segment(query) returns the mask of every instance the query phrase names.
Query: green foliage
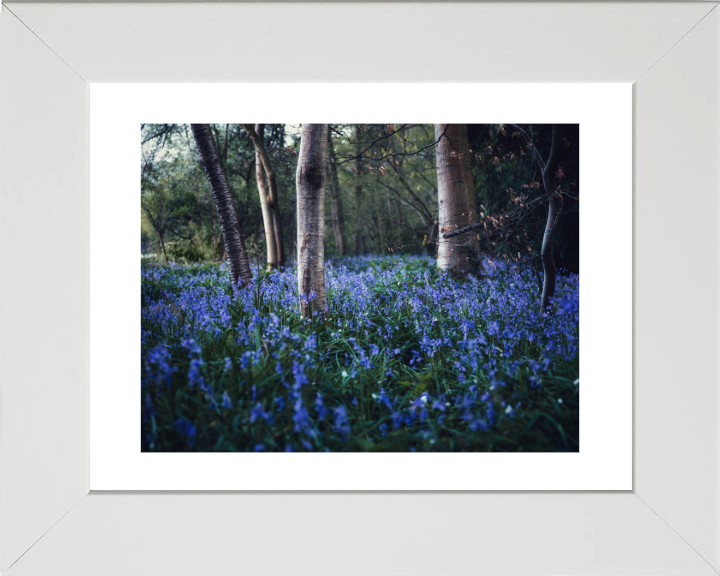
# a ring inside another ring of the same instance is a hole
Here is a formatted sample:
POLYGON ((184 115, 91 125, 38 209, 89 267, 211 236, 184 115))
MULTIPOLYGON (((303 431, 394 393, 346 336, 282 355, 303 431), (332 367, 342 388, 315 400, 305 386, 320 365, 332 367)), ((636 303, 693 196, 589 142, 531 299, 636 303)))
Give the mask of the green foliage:
POLYGON ((167 253, 171 260, 180 263, 199 263, 213 258, 209 253, 208 247, 194 241, 185 239, 180 239, 167 245, 167 253))
MULTIPOLYGON (((433 125, 359 125, 337 124, 331 127, 340 198, 343 209, 347 254, 434 254, 437 240, 437 184, 433 125)), ((187 125, 147 125, 143 126, 143 170, 142 174, 143 252, 163 255, 161 238, 176 247, 165 251, 168 260, 191 261, 202 253, 207 261, 222 261, 224 252, 217 216, 187 125), (188 254, 188 241, 192 246, 192 254, 188 254)), ((503 215, 518 207, 514 200, 519 192, 532 199, 545 196, 543 186, 529 187, 532 182, 542 183, 541 173, 530 151, 501 125, 468 125, 477 210, 484 215, 503 215)), ((254 261, 264 259, 265 239, 255 173, 255 157, 252 143, 241 125, 213 124, 213 131, 223 158, 238 213, 254 261)), ((295 177, 299 147, 299 125, 275 124, 266 126, 264 143, 277 179, 282 234, 288 260, 295 258, 296 222, 295 177)), ((567 126, 560 162, 564 176, 560 182, 567 190, 555 245, 558 266, 578 272, 578 234, 577 217, 579 132, 576 126, 567 126)), ((545 207, 540 205, 496 234, 486 234, 480 239, 483 253, 516 257, 518 253, 534 256, 536 267, 541 267, 539 255, 546 215, 545 207)), ((332 218, 331 195, 326 189, 325 256, 339 257, 332 218)), ((548 156, 551 125, 533 125, 525 127, 543 157, 548 156)))

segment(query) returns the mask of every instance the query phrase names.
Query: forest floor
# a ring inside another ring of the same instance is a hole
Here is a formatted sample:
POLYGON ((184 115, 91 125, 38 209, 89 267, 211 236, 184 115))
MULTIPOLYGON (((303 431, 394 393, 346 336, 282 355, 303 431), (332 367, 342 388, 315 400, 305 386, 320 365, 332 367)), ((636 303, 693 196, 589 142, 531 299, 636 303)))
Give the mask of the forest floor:
POLYGON ((579 276, 559 276, 556 296, 549 314, 540 313, 538 284, 529 265, 486 261, 485 277, 459 280, 438 272, 431 257, 382 257, 354 257, 327 262, 326 271, 329 310, 322 320, 301 319, 295 271, 256 272, 253 287, 232 292, 225 265, 150 265, 142 267, 142 450, 149 451, 575 451, 579 450, 579 276))

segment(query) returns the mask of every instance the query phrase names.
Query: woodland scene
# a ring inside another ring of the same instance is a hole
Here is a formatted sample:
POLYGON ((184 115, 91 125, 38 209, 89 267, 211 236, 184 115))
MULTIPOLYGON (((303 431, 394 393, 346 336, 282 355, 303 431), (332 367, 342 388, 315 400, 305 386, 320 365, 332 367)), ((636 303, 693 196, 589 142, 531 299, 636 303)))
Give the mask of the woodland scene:
POLYGON ((143 451, 385 452, 575 452, 579 450, 579 125, 537 124, 145 124, 141 125, 141 417, 143 451))

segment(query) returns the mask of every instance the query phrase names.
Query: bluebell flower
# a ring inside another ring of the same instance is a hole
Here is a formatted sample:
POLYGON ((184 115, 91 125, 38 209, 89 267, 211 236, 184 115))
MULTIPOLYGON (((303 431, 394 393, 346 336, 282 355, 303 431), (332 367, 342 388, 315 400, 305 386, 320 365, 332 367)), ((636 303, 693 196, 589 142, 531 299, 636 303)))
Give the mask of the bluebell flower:
POLYGON ((156 413, 153 406, 152 399, 149 393, 146 393, 144 399, 144 408, 142 418, 143 422, 144 422, 153 417, 156 413))
POLYGON ((293 361, 292 372, 295 379, 295 383, 293 387, 295 390, 299 390, 303 385, 308 383, 308 380, 305 374, 305 367, 303 364, 293 361))
MULTIPOLYGON (((252 291, 225 289, 228 266, 194 268, 175 264, 165 267, 143 268, 142 317, 142 414, 144 447, 156 441, 149 430, 151 418, 155 417, 160 430, 167 429, 166 408, 174 405, 178 413, 191 414, 187 422, 218 422, 209 411, 246 407, 238 412, 256 425, 266 421, 270 413, 287 431, 273 437, 280 445, 305 450, 333 448, 331 437, 342 437, 344 425, 333 406, 345 404, 347 424, 354 429, 355 418, 389 418, 377 435, 408 426, 419 435, 444 424, 456 427, 458 418, 467 431, 481 432, 522 414, 517 398, 509 395, 511 388, 524 397, 541 398, 546 373, 571 361, 578 362, 579 277, 565 273, 557 282, 554 314, 542 314, 537 308, 535 278, 528 266, 487 265, 483 280, 471 277, 461 282, 446 273, 415 267, 413 258, 393 258, 377 267, 378 257, 349 258, 325 269, 333 318, 322 326, 299 320, 297 281, 293 268, 265 275, 252 291), (401 402, 425 374, 439 374, 441 388, 428 382, 424 402, 416 395, 401 402), (369 412, 357 410, 362 403, 354 396, 362 388, 366 395, 376 394, 369 412), (180 398, 193 398, 198 411, 189 413, 180 398), (308 393, 311 374, 320 393, 308 393), (453 397, 436 396, 446 384, 453 397), (236 393, 235 373, 243 379, 236 393), (191 386, 203 394, 187 394, 191 386), (378 382, 379 393, 370 382, 378 382)), ((269 440, 260 437, 239 449, 250 449, 259 441, 271 450, 269 440)), ((228 413, 227 423, 221 423, 219 431, 239 418, 228 413)), ((173 428, 190 430, 189 424, 179 423, 173 428)), ((243 421, 231 425, 241 429, 243 421)))
POLYGON ((254 423, 256 420, 261 419, 265 420, 267 422, 272 424, 273 419, 272 414, 263 410, 262 404, 259 401, 251 411, 249 419, 249 423, 254 423))
POLYGON ((383 404, 388 408, 392 408, 390 399, 387 395, 384 390, 384 388, 381 388, 379 395, 377 397, 377 401, 382 404, 383 404))
POLYGON ((328 413, 328 412, 324 405, 323 401, 322 394, 318 392, 316 398, 315 405, 316 403, 316 408, 318 412, 318 420, 323 422, 328 413))
POLYGON ((298 398, 294 405, 294 415, 293 419, 295 423, 295 427, 294 428, 296 432, 301 432, 307 429, 309 425, 309 415, 303 404, 302 399, 298 398))
POLYGON ((187 436, 190 448, 193 448, 196 440, 196 428, 194 424, 193 424, 185 418, 178 418, 174 424, 177 432, 186 436, 187 436))
POLYGON ((145 363, 147 371, 153 375, 158 382, 164 382, 169 387, 171 384, 171 379, 172 373, 178 369, 170 365, 171 354, 165 345, 161 344, 154 348, 148 350, 145 363), (157 373, 154 373, 153 366, 157 366, 157 373))
POLYGON ((334 409, 335 420, 334 425, 334 429, 340 434, 342 439, 345 441, 349 435, 351 430, 346 410, 344 406, 339 406, 334 409))
POLYGON ((193 358, 190 363, 190 368, 188 374, 188 380, 191 387, 197 384, 204 385, 204 381, 201 372, 201 367, 203 364, 203 360, 200 358, 193 358))

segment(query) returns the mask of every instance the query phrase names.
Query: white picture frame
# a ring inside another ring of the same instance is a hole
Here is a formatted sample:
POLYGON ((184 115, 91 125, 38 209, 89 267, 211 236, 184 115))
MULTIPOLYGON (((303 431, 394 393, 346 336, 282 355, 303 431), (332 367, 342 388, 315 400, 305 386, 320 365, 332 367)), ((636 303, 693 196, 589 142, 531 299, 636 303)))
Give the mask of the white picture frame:
POLYGON ((196 573, 335 574, 716 574, 720 564, 720 403, 715 356, 718 341, 717 258, 720 45, 720 13, 715 2, 659 3, 463 4, 39 4, 5 3, 0 14, 0 195, 0 370, 2 431, 0 461, 0 572, 11 574, 192 574, 196 573), (430 81, 434 82, 579 81, 634 82, 634 490, 622 492, 287 493, 88 493, 89 273, 88 83, 102 82, 250 82, 281 81, 430 81), (694 210, 688 223, 683 201, 685 189, 691 191, 694 210), (290 40, 291 48, 266 39, 267 31, 290 40), (417 38, 430 39, 417 58, 417 38))

